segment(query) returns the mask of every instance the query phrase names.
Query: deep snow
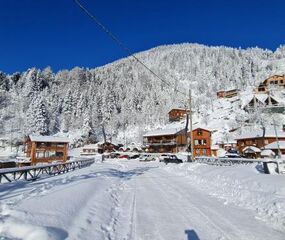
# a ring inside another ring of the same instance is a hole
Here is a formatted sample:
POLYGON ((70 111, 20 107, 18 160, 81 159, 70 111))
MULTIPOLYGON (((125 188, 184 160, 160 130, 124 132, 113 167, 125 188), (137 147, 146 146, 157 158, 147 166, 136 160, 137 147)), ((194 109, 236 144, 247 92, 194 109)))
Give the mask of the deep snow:
POLYGON ((0 236, 10 239, 139 239, 256 239, 285 239, 285 175, 266 175, 258 172, 255 164, 250 165, 221 167, 194 163, 172 164, 166 165, 156 162, 141 162, 134 160, 124 160, 112 159, 102 163, 97 162, 90 167, 65 174, 33 182, 22 182, 0 185, 0 236))

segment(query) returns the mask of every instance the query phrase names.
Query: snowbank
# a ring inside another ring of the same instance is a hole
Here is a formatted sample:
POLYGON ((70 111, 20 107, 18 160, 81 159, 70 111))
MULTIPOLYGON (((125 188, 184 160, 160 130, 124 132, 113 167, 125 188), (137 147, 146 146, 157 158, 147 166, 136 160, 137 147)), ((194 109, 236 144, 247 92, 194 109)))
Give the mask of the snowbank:
POLYGON ((165 170, 177 175, 186 176, 191 184, 204 192, 208 192, 208 194, 223 201, 225 205, 231 204, 255 211, 258 218, 268 223, 272 224, 275 229, 285 231, 285 175, 269 175, 260 173, 257 169, 260 166, 255 164, 242 166, 230 166, 224 167, 216 166, 212 166, 196 163, 189 164, 185 163, 180 165, 170 165, 164 166, 165 170))

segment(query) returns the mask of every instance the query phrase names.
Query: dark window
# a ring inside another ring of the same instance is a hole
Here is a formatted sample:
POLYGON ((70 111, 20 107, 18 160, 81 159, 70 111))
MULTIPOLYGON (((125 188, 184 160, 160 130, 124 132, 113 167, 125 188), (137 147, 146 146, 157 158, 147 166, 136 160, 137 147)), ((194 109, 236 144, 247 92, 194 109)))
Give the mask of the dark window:
POLYGON ((63 157, 63 152, 56 152, 56 157, 63 157))

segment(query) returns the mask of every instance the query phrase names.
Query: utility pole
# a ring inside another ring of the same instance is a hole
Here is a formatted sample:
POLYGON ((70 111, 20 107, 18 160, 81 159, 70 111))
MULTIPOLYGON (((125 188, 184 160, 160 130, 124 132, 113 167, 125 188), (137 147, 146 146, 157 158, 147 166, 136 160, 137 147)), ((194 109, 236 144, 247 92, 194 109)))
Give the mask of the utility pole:
POLYGON ((191 154, 191 161, 194 161, 194 148, 193 143, 194 145, 193 138, 192 123, 192 95, 190 87, 189 90, 189 100, 188 98, 189 104, 189 118, 190 122, 189 120, 190 126, 189 128, 190 132, 190 138, 191 154))
POLYGON ((278 158, 281 158, 281 153, 280 146, 277 134, 276 125, 274 118, 273 119, 273 124, 275 133, 277 146, 278 150, 278 158))

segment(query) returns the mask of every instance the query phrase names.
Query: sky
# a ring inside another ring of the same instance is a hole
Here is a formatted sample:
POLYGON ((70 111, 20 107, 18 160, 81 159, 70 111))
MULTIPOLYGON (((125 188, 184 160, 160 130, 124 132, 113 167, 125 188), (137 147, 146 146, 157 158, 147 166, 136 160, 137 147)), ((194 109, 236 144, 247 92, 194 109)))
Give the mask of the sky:
MULTIPOLYGON (((198 43, 213 46, 225 46, 241 48, 258 47, 274 50, 285 42, 285 1, 277 0, 266 1, 262 0, 148 0, 141 1, 128 0, 81 0, 81 3, 85 6, 134 53, 146 50, 160 45, 186 43, 198 43)), ((89 17, 80 10, 73 0, 2 0, 0 4, 0 71, 10 74, 17 71, 21 72, 33 67, 42 69, 49 66, 56 72, 63 69, 70 69, 76 66, 90 68, 101 66, 127 56, 128 54, 120 49, 89 17)))

